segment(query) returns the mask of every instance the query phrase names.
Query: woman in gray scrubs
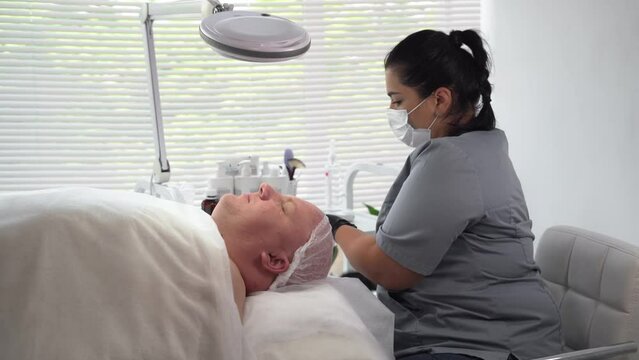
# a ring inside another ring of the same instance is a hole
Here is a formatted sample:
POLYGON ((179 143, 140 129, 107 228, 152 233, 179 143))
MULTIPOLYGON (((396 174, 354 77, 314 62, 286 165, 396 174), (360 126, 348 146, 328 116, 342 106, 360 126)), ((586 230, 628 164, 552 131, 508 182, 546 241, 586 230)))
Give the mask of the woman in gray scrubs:
POLYGON ((533 232, 521 186, 508 155, 508 145, 504 132, 495 128, 495 118, 490 104, 491 86, 488 80, 490 64, 481 38, 473 30, 453 31, 448 35, 439 31, 423 30, 410 35, 394 47, 385 59, 386 83, 390 104, 388 116, 392 131, 404 143, 415 148, 391 188, 381 208, 375 236, 366 235, 341 218, 330 217, 336 240, 354 268, 378 285, 378 297, 395 315, 395 354, 398 359, 483 359, 534 358, 561 352, 559 312, 539 275, 539 270, 533 259, 533 232))

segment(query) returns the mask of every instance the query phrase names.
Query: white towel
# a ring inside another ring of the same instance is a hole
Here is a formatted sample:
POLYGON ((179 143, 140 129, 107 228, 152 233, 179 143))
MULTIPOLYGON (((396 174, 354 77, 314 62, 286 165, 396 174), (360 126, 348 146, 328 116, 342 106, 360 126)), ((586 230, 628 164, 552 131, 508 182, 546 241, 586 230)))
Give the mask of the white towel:
POLYGON ((260 292, 248 297, 245 310, 245 337, 258 360, 325 360, 394 360, 393 350, 394 315, 357 279, 349 278, 328 278, 299 285, 285 286, 274 291, 260 292))
POLYGON ((243 344, 242 327, 233 299, 231 280, 225 246, 212 219, 196 207, 156 199, 144 194, 79 188, 0 195, 0 358, 15 360, 57 359, 66 360, 114 359, 189 360, 199 359, 242 360, 252 358, 243 344))

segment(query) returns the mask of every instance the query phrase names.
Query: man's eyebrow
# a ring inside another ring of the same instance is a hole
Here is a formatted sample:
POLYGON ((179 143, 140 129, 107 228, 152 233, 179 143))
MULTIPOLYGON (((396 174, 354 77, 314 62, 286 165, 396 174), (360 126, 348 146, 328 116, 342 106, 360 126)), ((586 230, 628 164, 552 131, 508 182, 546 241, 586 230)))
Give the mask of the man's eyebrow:
POLYGON ((391 91, 392 92, 388 92, 387 95, 390 97, 394 95, 398 95, 400 94, 399 92, 391 91))

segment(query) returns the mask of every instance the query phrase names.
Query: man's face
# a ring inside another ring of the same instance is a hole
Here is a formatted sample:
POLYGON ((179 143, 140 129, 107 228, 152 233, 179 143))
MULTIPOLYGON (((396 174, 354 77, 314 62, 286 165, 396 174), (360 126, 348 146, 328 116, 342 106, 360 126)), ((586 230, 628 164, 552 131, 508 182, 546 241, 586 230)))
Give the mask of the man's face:
POLYGON ((318 208, 308 202, 293 196, 284 195, 277 192, 268 184, 263 183, 258 192, 240 195, 224 195, 213 211, 212 216, 223 236, 227 233, 234 234, 233 238, 242 238, 244 244, 229 244, 225 237, 230 256, 238 247, 262 246, 280 243, 292 253, 309 239, 310 234, 322 216, 318 208))

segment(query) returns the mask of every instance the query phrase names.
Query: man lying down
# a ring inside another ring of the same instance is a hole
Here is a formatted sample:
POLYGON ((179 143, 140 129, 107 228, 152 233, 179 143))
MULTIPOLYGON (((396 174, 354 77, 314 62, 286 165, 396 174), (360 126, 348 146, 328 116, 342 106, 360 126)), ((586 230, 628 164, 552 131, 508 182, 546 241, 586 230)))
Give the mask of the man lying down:
POLYGON ((61 189, 0 195, 0 349, 1 357, 9 359, 252 359, 242 336, 241 314, 246 294, 326 277, 331 263, 333 242, 330 225, 320 210, 306 201, 277 193, 267 185, 261 185, 259 192, 240 196, 224 196, 211 216, 196 207, 157 199, 143 194, 82 188, 61 189))

